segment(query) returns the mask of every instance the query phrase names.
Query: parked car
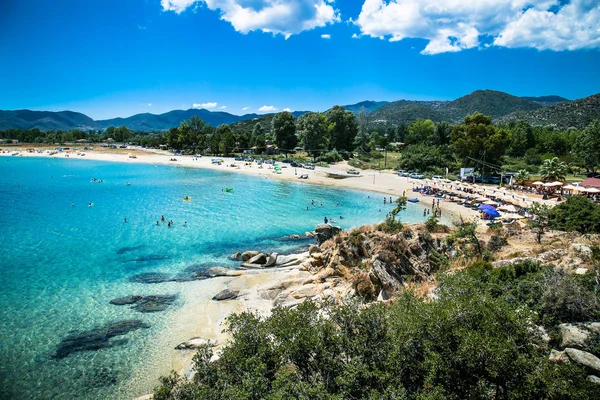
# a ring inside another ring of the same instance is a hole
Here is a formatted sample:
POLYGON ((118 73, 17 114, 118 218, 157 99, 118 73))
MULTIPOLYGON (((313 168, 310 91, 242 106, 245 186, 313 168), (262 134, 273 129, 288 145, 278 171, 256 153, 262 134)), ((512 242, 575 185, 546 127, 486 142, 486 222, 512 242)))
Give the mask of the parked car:
POLYGON ((360 172, 354 169, 349 169, 348 171, 347 169, 347 174, 355 175, 359 175, 360 173, 360 172))
POLYGON ((264 163, 268 164, 272 164, 270 165, 274 164, 275 161, 272 159, 267 159, 269 160, 265 160, 264 163))
POLYGON ((398 176, 403 176, 401 177, 408 176, 408 172, 404 170, 398 170, 397 173, 398 176))
POLYGON ((282 160, 282 163, 291 163, 294 161, 291 159, 286 159, 282 160))
POLYGON ((236 156, 234 160, 237 161, 244 161, 244 158, 240 156, 237 157, 236 156))
POLYGON ((313 170, 315 169, 315 165, 313 164, 304 164, 304 168, 307 169, 313 170))
POLYGON ((289 165, 292 167, 296 167, 301 168, 302 166, 302 164, 298 162, 294 161, 289 165))
POLYGON ((440 180, 444 178, 440 175, 435 175, 431 178, 435 180, 440 180))
POLYGON ((127 145, 125 144, 123 144, 118 147, 120 148, 127 148, 127 145))
POLYGON ((424 179, 424 175, 416 173, 411 173, 410 175, 409 173, 409 178, 416 179, 424 179))
POLYGON ((253 162, 254 160, 254 158, 250 156, 246 157, 244 161, 249 162, 253 162))

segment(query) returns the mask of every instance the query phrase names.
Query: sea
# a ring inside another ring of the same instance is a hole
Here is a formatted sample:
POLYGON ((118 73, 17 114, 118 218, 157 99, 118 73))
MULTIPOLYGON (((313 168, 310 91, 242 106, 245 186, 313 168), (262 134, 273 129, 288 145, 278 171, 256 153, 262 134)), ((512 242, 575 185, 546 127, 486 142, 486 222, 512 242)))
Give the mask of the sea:
MULTIPOLYGON (((382 194, 276 180, 230 172, 162 165, 117 163, 66 158, 0 157, 0 399, 128 399, 152 392, 158 377, 170 373, 173 344, 169 333, 186 301, 194 296, 212 296, 208 285, 199 290, 196 281, 185 281, 190 273, 214 266, 236 267, 239 263, 228 258, 233 253, 252 249, 289 253, 308 246, 312 239, 290 239, 295 234, 304 235, 327 217, 344 229, 381 221, 391 209, 389 203, 384 206, 382 194), (129 306, 112 305, 109 301, 123 296, 165 294, 176 296, 174 303, 161 312, 142 313, 129 306), (184 279, 150 284, 135 278, 149 273, 184 279), (112 323, 135 321, 137 329, 118 331, 112 323), (64 351, 77 340, 87 344, 76 351, 64 351)), ((421 207, 410 204, 400 216, 404 222, 423 222, 421 207)))

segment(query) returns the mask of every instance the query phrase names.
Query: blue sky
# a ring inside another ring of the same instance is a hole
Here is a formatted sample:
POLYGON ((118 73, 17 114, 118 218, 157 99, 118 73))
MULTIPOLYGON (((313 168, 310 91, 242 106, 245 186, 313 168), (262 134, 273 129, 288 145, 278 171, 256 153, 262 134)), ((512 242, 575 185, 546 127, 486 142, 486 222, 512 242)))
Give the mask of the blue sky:
POLYGON ((478 89, 501 90, 518 96, 555 94, 574 99, 600 93, 600 3, 596 0, 480 0, 472 3, 459 0, 151 0, 62 0, 54 2, 23 0, 2 3, 0 14, 0 109, 71 110, 82 112, 97 120, 146 112, 158 113, 195 106, 237 114, 275 110, 326 110, 334 104, 349 104, 364 100, 433 99, 454 99, 478 89))

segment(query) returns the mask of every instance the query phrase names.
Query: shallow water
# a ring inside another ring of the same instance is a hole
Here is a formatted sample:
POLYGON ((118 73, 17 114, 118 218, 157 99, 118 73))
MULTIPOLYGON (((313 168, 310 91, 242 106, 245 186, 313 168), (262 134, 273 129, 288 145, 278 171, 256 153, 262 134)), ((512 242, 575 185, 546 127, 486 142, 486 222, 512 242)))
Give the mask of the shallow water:
MULTIPOLYGON (((192 265, 215 265, 236 266, 227 257, 230 253, 252 249, 286 252, 308 243, 285 239, 289 235, 310 231, 328 215, 345 229, 382 220, 391 207, 382 205, 382 195, 320 186, 278 181, 233 173, 168 166, 112 163, 85 160, 20 158, 0 158, 0 311, 0 381, 4 392, 1 397, 36 399, 88 399, 125 398, 150 392, 154 381, 142 380, 133 373, 152 368, 164 374, 169 372, 170 348, 157 348, 168 342, 163 336, 166 325, 193 290, 206 290, 210 285, 197 282, 174 282, 146 284, 128 282, 129 277, 146 272, 161 272, 173 277, 192 265), (63 358, 53 358, 59 344, 66 336, 108 323, 137 318, 150 325, 149 329, 140 329, 112 339, 114 346, 97 350, 74 352, 63 358), (180 294, 176 304, 164 312, 140 313, 125 306, 110 305, 110 299, 133 294, 180 294), (161 215, 174 221, 173 228, 159 222, 161 215), (169 355, 150 363, 160 353, 169 355), (222 192, 225 187, 235 188, 232 193, 222 192), (91 182, 93 178, 102 179, 102 183, 91 182), (183 201, 183 196, 190 196, 193 200, 183 201)), ((422 221, 421 207, 410 205, 401 217, 406 222, 422 221)))

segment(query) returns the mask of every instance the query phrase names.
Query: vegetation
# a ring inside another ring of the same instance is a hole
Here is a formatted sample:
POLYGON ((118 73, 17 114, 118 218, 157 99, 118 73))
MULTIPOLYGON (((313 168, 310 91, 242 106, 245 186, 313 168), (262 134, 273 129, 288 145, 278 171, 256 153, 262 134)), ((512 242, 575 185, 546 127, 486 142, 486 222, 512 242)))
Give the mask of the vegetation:
POLYGON ((586 234, 595 233, 600 233, 600 207, 586 197, 577 196, 573 196, 551 209, 547 212, 548 224, 554 229, 564 231, 575 231, 586 234))
POLYGON ((560 181, 564 180, 567 173, 567 167, 564 162, 560 161, 558 157, 554 157, 551 159, 544 160, 544 161, 540 168, 540 175, 544 181, 560 181))
POLYGON ((408 291, 392 303, 374 303, 364 306, 351 302, 339 305, 304 302, 295 309, 277 308, 266 319, 247 312, 229 318, 227 327, 232 339, 220 352, 220 357, 212 362, 213 351, 208 347, 200 348, 194 359, 195 376, 192 382, 185 382, 175 374, 165 378, 155 392, 155 399, 374 399, 512 399, 533 398, 560 399, 565 398, 592 399, 597 397, 597 386, 586 380, 587 372, 573 364, 553 364, 548 361, 547 348, 539 340, 533 325, 544 323, 549 330, 562 322, 575 322, 599 317, 596 295, 589 280, 565 274, 561 271, 529 263, 493 269, 490 264, 478 262, 455 274, 440 273, 436 301, 424 301, 408 291))

